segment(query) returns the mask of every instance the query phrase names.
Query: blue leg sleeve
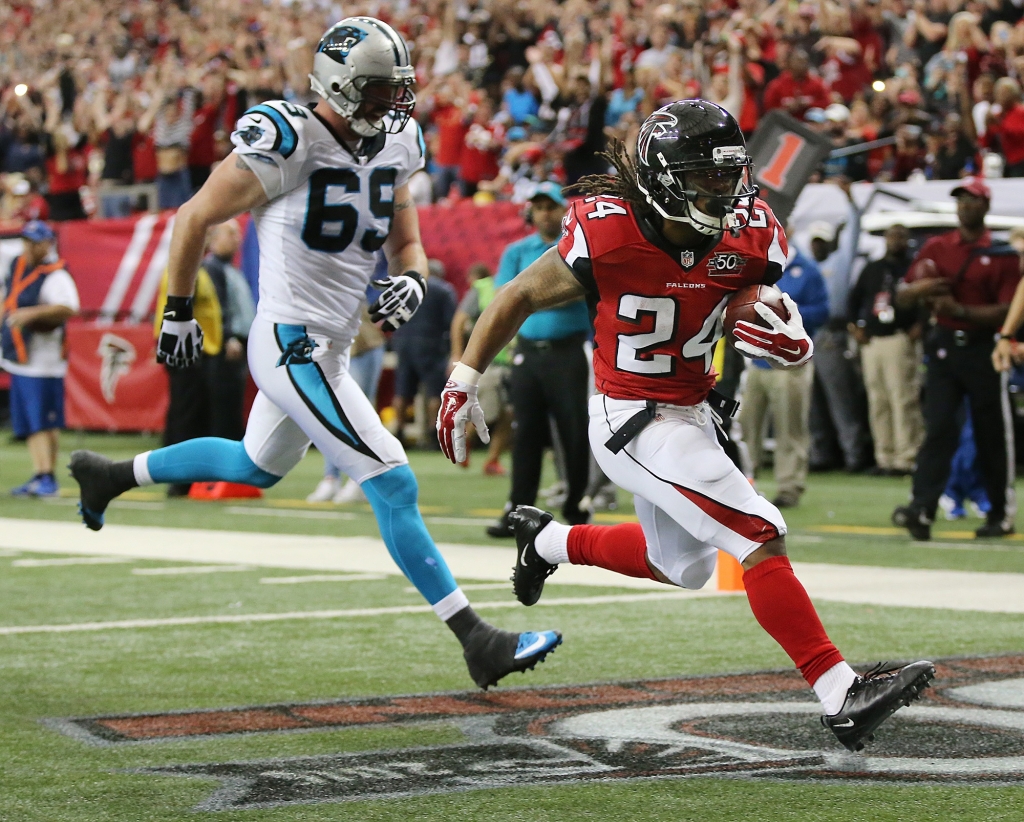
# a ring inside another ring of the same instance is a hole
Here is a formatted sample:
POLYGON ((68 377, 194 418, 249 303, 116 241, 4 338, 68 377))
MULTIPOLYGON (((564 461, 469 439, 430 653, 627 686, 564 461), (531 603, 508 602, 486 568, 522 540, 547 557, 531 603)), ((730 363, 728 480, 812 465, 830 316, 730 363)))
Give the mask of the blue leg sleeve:
POLYGON ((150 475, 155 482, 183 484, 193 482, 225 481, 249 484, 262 488, 271 487, 279 481, 280 477, 262 470, 252 462, 245 450, 242 442, 218 438, 207 437, 189 440, 151 452, 147 460, 147 465, 150 475))
POLYGON ((417 505, 417 482, 409 465, 402 465, 362 483, 362 487, 375 513, 382 537, 393 559, 405 575, 432 606, 456 590, 457 585, 444 559, 436 547, 424 524, 417 505))

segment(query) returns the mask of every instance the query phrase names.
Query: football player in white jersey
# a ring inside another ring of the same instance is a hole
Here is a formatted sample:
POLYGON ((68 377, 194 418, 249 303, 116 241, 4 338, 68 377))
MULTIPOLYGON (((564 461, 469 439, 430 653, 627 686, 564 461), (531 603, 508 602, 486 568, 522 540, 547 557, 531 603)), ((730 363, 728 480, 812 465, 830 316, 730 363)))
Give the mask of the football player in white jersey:
POLYGON ((81 489, 80 511, 87 527, 100 530, 109 500, 137 485, 221 480, 271 487, 303 458, 312 440, 327 459, 360 483, 373 508, 384 540, 395 562, 461 641, 471 677, 485 689, 512 671, 531 669, 562 641, 557 631, 514 633, 499 630, 477 617, 427 532, 417 507, 417 484, 401 445, 387 430, 348 372, 348 349, 358 329, 377 250, 384 248, 391 275, 372 284, 378 293, 370 306, 371 319, 391 331, 410 319, 425 295, 427 263, 407 179, 424 165, 424 144, 418 124, 412 118, 414 72, 404 40, 385 23, 369 17, 350 17, 334 25, 323 36, 316 51, 310 87, 324 99, 309 109, 274 100, 245 112, 231 138, 235 148, 176 217, 169 255, 168 301, 158 344, 157 359, 180 368, 195 365, 202 351, 202 333, 192 314, 192 295, 208 229, 247 210, 253 212, 260 249, 260 300, 248 341, 248 366, 259 389, 242 442, 211 438, 194 439, 116 463, 90 451, 74 452, 70 468, 81 489))

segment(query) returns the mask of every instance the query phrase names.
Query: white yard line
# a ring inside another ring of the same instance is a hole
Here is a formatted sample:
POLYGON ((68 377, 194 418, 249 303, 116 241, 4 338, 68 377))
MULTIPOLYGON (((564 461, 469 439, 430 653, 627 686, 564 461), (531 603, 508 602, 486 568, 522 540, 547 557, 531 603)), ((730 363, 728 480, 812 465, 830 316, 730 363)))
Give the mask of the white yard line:
POLYGON ((377 581, 387 579, 387 574, 313 574, 300 576, 280 577, 266 577, 259 580, 260 584, 297 584, 323 582, 377 581))
MULTIPOLYGON (((111 525, 96 534, 75 523, 0 518, 0 549, 47 553, 114 556, 192 563, 246 564, 259 567, 342 573, 397 574, 397 569, 380 539, 366 537, 334 537, 111 525)), ((1024 614, 1024 574, 974 572, 804 563, 794 563, 796 572, 813 598, 818 600, 900 607, 919 607, 1024 614)), ((458 580, 489 582, 506 582, 516 557, 514 545, 482 546, 443 543, 438 545, 458 580)), ((594 567, 562 565, 552 580, 564 584, 665 591, 663 584, 621 576, 594 567)), ((678 592, 683 596, 715 596, 715 579, 700 592, 678 592)))
POLYGON ((352 513, 331 511, 264 508, 253 506, 226 506, 223 511, 230 514, 248 516, 254 515, 259 516, 281 518, 335 520, 352 520, 357 519, 359 515, 352 513))
MULTIPOLYGON (((317 611, 178 617, 159 619, 145 619, 48 625, 8 626, 0 627, 0 635, 83 632, 168 627, 207 624, 229 624, 299 620, 322 620, 423 613, 431 613, 430 605, 409 605, 388 607, 317 611)), ((551 606, 589 606, 650 601, 687 599, 686 592, 669 591, 660 593, 614 595, 568 598, 553 598, 541 601, 538 605, 551 606)), ((506 601, 474 603, 474 610, 507 609, 521 607, 517 601, 506 601)))
POLYGON ((175 566, 151 568, 135 568, 130 572, 134 575, 145 576, 188 575, 251 571, 255 568, 250 565, 203 565, 201 566, 175 566))
POLYGON ((132 558, 122 557, 98 556, 85 556, 56 559, 16 559, 11 562, 12 567, 43 567, 111 564, 122 564, 130 562, 132 558))

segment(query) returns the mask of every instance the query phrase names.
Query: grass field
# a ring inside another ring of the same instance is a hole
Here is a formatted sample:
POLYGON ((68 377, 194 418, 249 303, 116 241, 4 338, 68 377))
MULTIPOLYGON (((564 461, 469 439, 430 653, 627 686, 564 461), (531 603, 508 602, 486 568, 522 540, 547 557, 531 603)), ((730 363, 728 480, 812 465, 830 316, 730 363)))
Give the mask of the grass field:
MULTIPOLYGON (((1024 783, 869 781, 747 779, 716 776, 528 785, 399 798, 195 812, 217 787, 216 781, 138 773, 138 769, 463 745, 480 729, 462 720, 440 719, 281 733, 217 735, 98 746, 59 732, 40 720, 469 691, 456 640, 428 613, 387 613, 374 616, 0 634, 0 820, 40 822, 205 819, 274 820, 830 820, 1024 820, 1024 783)), ((422 602, 401 576, 288 584, 262 582, 300 573, 279 568, 251 568, 220 573, 135 573, 195 564, 132 559, 102 564, 53 564, 64 555, 10 550, 0 530, 0 628, 202 616, 262 614, 412 606, 422 602)), ((755 623, 742 596, 604 604, 585 601, 596 596, 632 593, 624 589, 559 585, 557 597, 577 600, 570 605, 481 611, 509 630, 558 627, 566 643, 538 670, 507 681, 514 689, 789 669, 788 660, 755 623)), ((863 566, 1024 573, 1024 539, 976 543, 970 533, 976 521, 939 524, 931 545, 915 544, 889 526, 888 513, 907 496, 909 480, 816 475, 802 505, 790 514, 790 552, 796 561, 863 566)), ((857 666, 883 659, 937 658, 1024 653, 1024 614, 825 603, 818 609, 835 642, 857 666)), ((322 462, 314 453, 259 502, 211 503, 165 499, 158 488, 134 491, 109 509, 107 523, 286 534, 376 537, 377 530, 368 506, 307 506, 302 501, 318 480, 322 462)), ((438 542, 499 545, 482 534, 484 523, 500 511, 508 481, 460 469, 436 455, 412 454, 425 517, 438 542)), ((13 500, 5 492, 30 474, 23 445, 5 443, 0 449, 0 518, 74 521, 74 495, 51 501, 13 500)), ((67 435, 62 443, 124 458, 154 445, 148 438, 67 435)), ((512 595, 504 588, 468 586, 473 602, 507 602, 512 595)), ((999 751, 1024 755, 1024 732, 1008 732, 999 751)), ((621 521, 633 514, 627 497, 601 521, 621 521)), ((83 529, 78 547, 92 536, 83 529)))

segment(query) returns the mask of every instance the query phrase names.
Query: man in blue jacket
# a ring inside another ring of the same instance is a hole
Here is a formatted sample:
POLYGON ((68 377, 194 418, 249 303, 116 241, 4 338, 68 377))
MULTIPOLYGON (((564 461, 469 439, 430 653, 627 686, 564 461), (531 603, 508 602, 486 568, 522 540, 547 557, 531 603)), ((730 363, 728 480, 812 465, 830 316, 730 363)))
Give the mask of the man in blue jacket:
MULTIPOLYGON (((809 412, 813 378, 813 362, 794 368, 773 370, 766 359, 754 359, 747 369, 740 414, 743 437, 748 446, 755 474, 762 461, 765 417, 770 408, 775 439, 774 464, 776 483, 776 496, 772 503, 780 508, 797 506, 804 490, 807 472, 810 440, 809 412)), ((798 306, 808 335, 812 336, 829 317, 829 298, 826 284, 817 264, 791 246, 786 268, 776 287, 791 296, 798 306)))

